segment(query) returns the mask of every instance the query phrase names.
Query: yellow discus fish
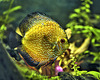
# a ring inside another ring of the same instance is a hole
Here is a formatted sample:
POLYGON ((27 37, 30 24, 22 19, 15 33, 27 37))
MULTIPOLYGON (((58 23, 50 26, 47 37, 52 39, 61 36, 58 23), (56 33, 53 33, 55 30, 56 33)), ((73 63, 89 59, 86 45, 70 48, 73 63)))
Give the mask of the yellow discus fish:
POLYGON ((36 12, 31 14, 30 14, 26 16, 24 20, 20 23, 19 27, 16 32, 21 36, 22 36, 22 42, 21 40, 22 44, 21 47, 24 52, 25 52, 25 56, 26 55, 30 58, 36 62, 39 62, 40 64, 45 63, 51 60, 55 59, 65 51, 68 47, 69 46, 68 41, 66 35, 64 31, 57 22, 56 22, 50 18, 45 15, 41 13, 36 12))

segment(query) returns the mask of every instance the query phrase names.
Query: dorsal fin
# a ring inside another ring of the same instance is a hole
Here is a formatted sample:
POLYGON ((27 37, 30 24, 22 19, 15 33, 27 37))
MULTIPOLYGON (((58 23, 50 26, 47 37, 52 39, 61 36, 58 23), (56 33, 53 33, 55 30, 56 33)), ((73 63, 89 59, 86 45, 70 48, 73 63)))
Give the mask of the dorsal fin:
POLYGON ((40 12, 34 12, 32 13, 27 15, 22 21, 19 26, 19 30, 17 30, 21 32, 19 34, 24 36, 27 31, 31 29, 30 28, 35 26, 36 25, 40 23, 44 23, 42 21, 52 20, 52 19, 48 17, 44 14, 40 12))

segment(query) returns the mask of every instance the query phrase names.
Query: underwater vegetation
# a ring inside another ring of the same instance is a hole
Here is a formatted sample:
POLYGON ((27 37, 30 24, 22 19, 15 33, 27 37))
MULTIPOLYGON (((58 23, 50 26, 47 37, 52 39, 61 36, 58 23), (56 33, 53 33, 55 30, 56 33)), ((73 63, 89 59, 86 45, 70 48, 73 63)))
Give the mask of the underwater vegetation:
POLYGON ((75 34, 83 36, 86 38, 90 38, 89 42, 90 41, 89 45, 93 46, 91 48, 86 50, 84 53, 85 54, 89 53, 90 54, 95 56, 92 62, 95 62, 96 60, 100 60, 100 58, 97 56, 100 56, 100 48, 99 50, 100 46, 100 40, 99 33, 100 35, 100 30, 99 26, 96 26, 96 23, 97 25, 100 21, 100 15, 95 14, 91 14, 90 5, 94 4, 93 3, 91 0, 87 1, 89 0, 81 0, 84 2, 80 3, 83 5, 78 8, 73 11, 75 12, 71 14, 69 18, 72 20, 65 26, 68 27, 72 30, 72 34, 75 35, 75 34))
MULTIPOLYGON (((96 24, 100 23, 100 15, 95 14, 91 14, 91 12, 90 8, 93 3, 92 0, 81 0, 81 6, 76 9, 75 8, 73 13, 71 13, 69 17, 70 21, 70 22, 66 24, 66 28, 65 32, 58 23, 44 14, 43 13, 35 12, 32 13, 27 15, 20 24, 15 33, 15 29, 13 32, 9 32, 9 35, 5 34, 11 22, 15 20, 15 18, 13 18, 9 15, 11 14, 15 11, 21 9, 21 6, 16 6, 12 8, 12 7, 14 0, 4 0, 10 2, 10 6, 9 6, 8 10, 4 11, 2 16, 1 14, 0 17, 0 43, 4 44, 4 40, 9 39, 8 44, 5 43, 4 47, 6 51, 5 50, 5 54, 7 52, 11 55, 7 57, 9 57, 20 74, 26 80, 77 80, 99 80, 100 78, 100 36, 99 38, 100 32, 100 27, 96 25, 96 24)), ((1 0, 0 2, 4 2, 1 0)))
POLYGON ((7 37, 5 36, 4 33, 7 29, 7 25, 8 26, 12 27, 8 24, 15 20, 15 18, 10 16, 10 14, 14 13, 13 12, 18 10, 21 9, 21 6, 18 6, 12 7, 14 0, 0 0, 1 3, 5 2, 9 2, 10 4, 8 8, 9 9, 5 11, 1 14, 3 15, 0 15, 0 40, 4 40, 3 39, 7 37))

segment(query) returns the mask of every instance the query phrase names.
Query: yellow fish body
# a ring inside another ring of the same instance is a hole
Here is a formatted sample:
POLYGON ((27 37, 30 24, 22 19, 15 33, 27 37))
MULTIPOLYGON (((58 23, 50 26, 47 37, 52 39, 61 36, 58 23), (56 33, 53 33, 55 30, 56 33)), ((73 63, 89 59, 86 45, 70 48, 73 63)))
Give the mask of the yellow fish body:
POLYGON ((69 46, 68 41, 66 37, 66 35, 64 31, 57 22, 56 22, 50 18, 45 15, 44 15, 40 13, 34 12, 36 13, 33 13, 26 16, 28 17, 24 17, 26 18, 21 22, 19 27, 16 32, 20 35, 22 36, 22 47, 23 51, 25 51, 33 60, 34 58, 34 61, 41 63, 39 64, 45 63, 50 60, 52 60, 56 58, 64 52, 68 47, 69 46))

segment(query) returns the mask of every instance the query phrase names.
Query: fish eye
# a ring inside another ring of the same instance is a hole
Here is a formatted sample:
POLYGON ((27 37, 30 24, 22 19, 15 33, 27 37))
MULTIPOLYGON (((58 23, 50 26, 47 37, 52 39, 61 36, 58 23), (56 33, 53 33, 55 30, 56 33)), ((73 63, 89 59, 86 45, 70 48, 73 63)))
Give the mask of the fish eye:
POLYGON ((65 42, 65 39, 62 39, 60 40, 62 44, 63 43, 65 42))

